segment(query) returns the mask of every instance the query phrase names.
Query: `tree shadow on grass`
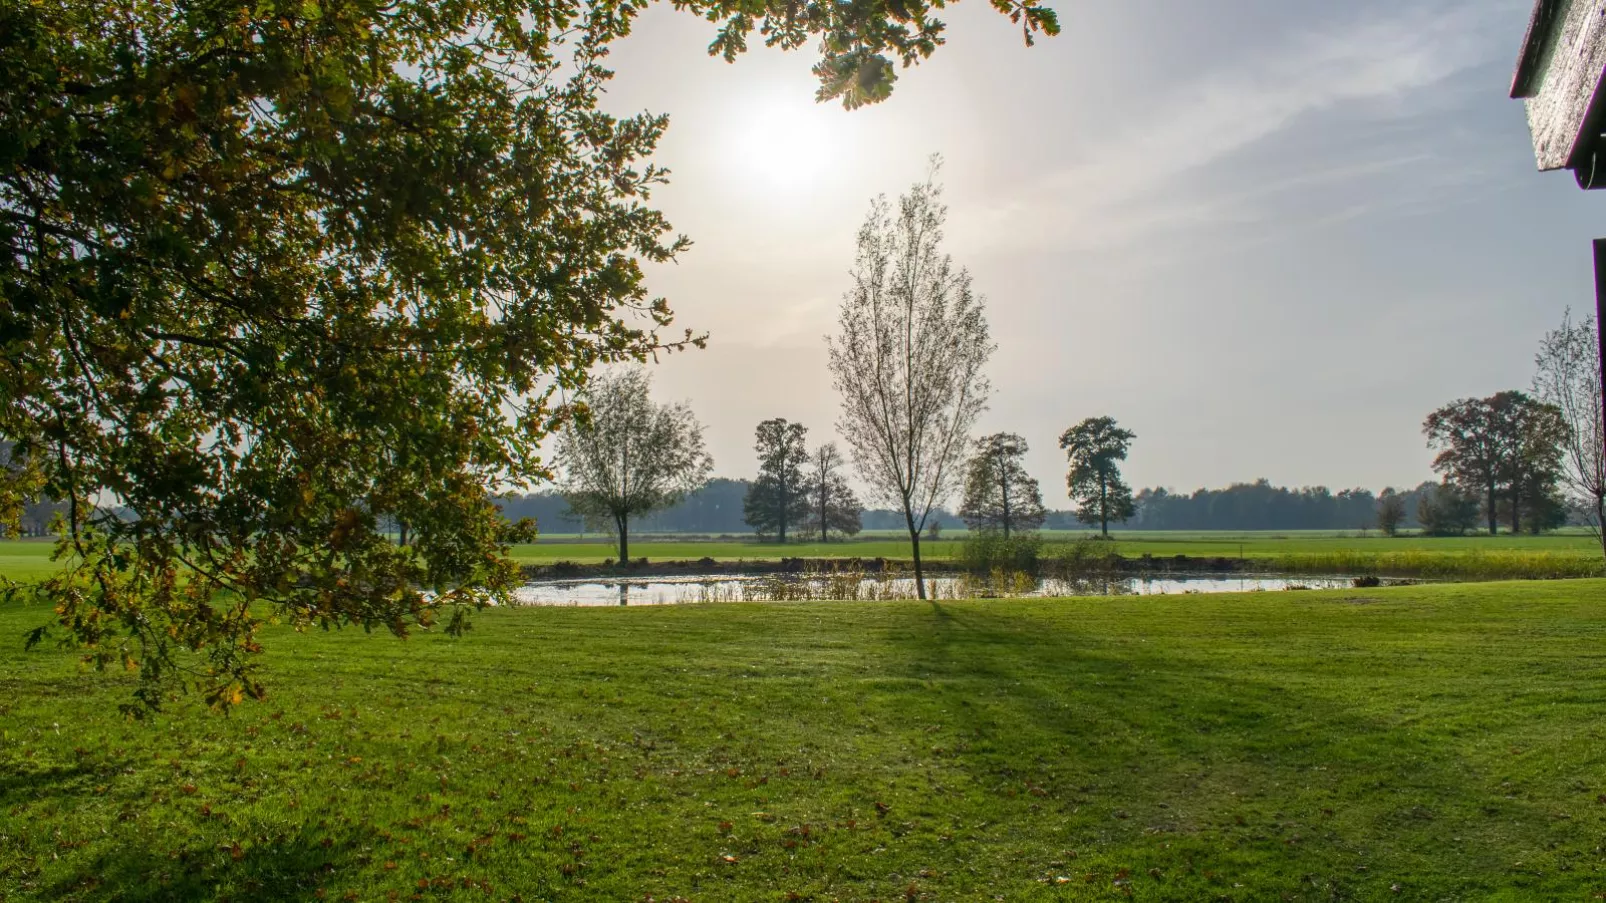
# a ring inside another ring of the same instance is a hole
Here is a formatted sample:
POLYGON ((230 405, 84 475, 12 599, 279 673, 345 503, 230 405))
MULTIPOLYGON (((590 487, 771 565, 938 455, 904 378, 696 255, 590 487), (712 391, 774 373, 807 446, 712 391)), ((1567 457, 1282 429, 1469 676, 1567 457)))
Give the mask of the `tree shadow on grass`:
POLYGON ((111 780, 117 767, 104 762, 71 764, 54 764, 22 759, 13 759, 8 761, 0 761, 0 810, 6 810, 30 800, 67 793, 83 792, 90 785, 111 780))
POLYGON ((82 863, 67 874, 55 874, 47 887, 43 888, 40 899, 94 901, 284 901, 313 899, 319 887, 340 872, 356 845, 346 842, 326 845, 305 831, 292 836, 273 838, 243 847, 217 848, 190 846, 173 851, 146 845, 125 844, 107 852, 83 857, 82 863))
MULTIPOLYGON (((1391 730, 1388 724, 1300 687, 1291 663, 1268 667, 1253 658, 1232 660, 1196 644, 1178 652, 1163 638, 1118 641, 1074 629, 1061 619, 1050 623, 1004 611, 961 609, 936 602, 925 624, 891 634, 888 643, 906 654, 887 666, 888 672, 914 678, 952 681, 956 687, 1001 688, 990 699, 1004 703, 1002 714, 1016 716, 1024 724, 1074 740, 1085 735, 1090 723, 1141 728, 1146 741, 1184 754, 1208 751, 1231 739, 1254 746, 1257 737, 1282 727, 1318 726, 1323 737, 1363 737, 1391 730)), ((1288 748, 1301 738, 1284 733, 1273 738, 1277 748, 1288 748)), ((1281 656, 1288 653, 1266 638, 1268 652, 1281 656)))
MULTIPOLYGON (((1478 781, 1478 767, 1430 732, 1403 728, 1387 707, 1356 704, 1344 695, 1375 675, 1361 662, 1350 675, 1334 677, 1306 670, 1312 661, 1266 637, 1264 648, 1238 642, 1234 651, 1217 651, 1204 639, 1105 635, 1079 629, 1069 619, 1033 617, 1033 612, 933 604, 928 618, 905 623, 885 641, 903 656, 887 662, 886 673, 946 686, 958 704, 943 704, 944 720, 974 752, 958 762, 985 784, 1055 771, 1142 798, 1135 785, 1147 782, 1153 792, 1191 793, 1203 773, 1222 775, 1222 782, 1285 804, 1303 793, 1342 795, 1363 786, 1394 795, 1371 811, 1380 822, 1395 823, 1425 799, 1466 806, 1468 781, 1478 781)), ((1233 802, 1206 799, 1195 809, 1214 810, 1233 802)), ((1406 832, 1432 831, 1431 825, 1400 824, 1406 832)))

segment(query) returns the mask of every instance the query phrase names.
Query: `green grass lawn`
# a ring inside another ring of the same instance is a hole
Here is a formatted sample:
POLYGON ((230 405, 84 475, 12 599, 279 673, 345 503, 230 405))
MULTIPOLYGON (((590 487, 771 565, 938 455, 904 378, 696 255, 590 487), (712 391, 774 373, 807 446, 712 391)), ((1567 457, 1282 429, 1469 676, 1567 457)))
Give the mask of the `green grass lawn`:
POLYGON ((269 700, 217 717, 186 701, 147 725, 117 716, 131 679, 82 671, 71 651, 21 648, 21 632, 49 617, 44 609, 0 605, 0 900, 970 900, 1587 899, 1606 888, 1606 580, 1416 586, 1396 589, 1021 602, 724 605, 637 609, 531 609, 484 612, 467 638, 266 633, 269 700))
POLYGON ((0 540, 0 577, 16 580, 33 580, 55 572, 57 564, 50 559, 56 545, 54 539, 0 540))

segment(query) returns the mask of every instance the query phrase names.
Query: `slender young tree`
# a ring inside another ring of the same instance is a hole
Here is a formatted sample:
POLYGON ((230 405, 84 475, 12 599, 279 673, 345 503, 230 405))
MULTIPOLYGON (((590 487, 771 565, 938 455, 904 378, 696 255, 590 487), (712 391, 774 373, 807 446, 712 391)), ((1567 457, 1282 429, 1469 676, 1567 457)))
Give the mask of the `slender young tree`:
POLYGON ((959 513, 972 530, 1001 530, 1006 540, 1013 532, 1037 530, 1046 518, 1038 482, 1025 471, 1023 460, 1029 446, 1021 436, 1011 433, 997 433, 982 438, 968 465, 963 504, 959 513))
POLYGON ((1128 520, 1136 511, 1131 489, 1121 478, 1120 463, 1126 459, 1134 433, 1119 427, 1113 418, 1105 416, 1087 419, 1067 429, 1060 437, 1060 447, 1066 451, 1070 465, 1067 477, 1068 495, 1080 506, 1076 515, 1082 523, 1099 525, 1103 536, 1108 537, 1108 522, 1128 520))
POLYGON ((817 530, 822 543, 829 541, 829 534, 833 531, 849 536, 856 535, 862 528, 861 507, 857 498, 839 471, 843 460, 834 443, 826 443, 815 450, 811 457, 811 467, 808 476, 810 509, 806 525, 811 532, 817 530))
POLYGON ((610 524, 617 536, 620 565, 629 563, 629 520, 675 504, 705 484, 713 463, 704 450, 702 426, 684 404, 658 405, 650 399, 650 376, 640 367, 593 375, 579 395, 585 412, 558 437, 557 457, 561 472, 559 486, 575 513, 610 524))
POLYGON ((809 458, 805 443, 807 430, 803 425, 777 418, 761 422, 756 429, 755 449, 759 458, 759 470, 744 499, 744 520, 761 535, 776 535, 780 544, 787 542, 789 526, 797 524, 807 515, 809 507, 809 492, 803 469, 809 458))
POLYGON ((1574 323, 1569 310, 1558 329, 1545 334, 1536 358, 1536 373, 1533 386, 1535 396, 1559 410, 1567 429, 1563 442, 1563 479, 1586 513, 1591 529, 1606 556, 1606 425, 1603 420, 1603 392, 1600 341, 1593 315, 1574 323))
POLYGON ((989 335, 982 298, 973 292, 970 274, 940 250, 946 211, 936 177, 941 162, 934 157, 929 176, 900 198, 895 212, 883 196, 875 200, 859 234, 853 286, 844 296, 839 316, 839 335, 827 339, 833 383, 843 400, 839 431, 846 440, 859 473, 877 499, 902 513, 909 534, 919 599, 927 598, 919 543, 931 514, 960 479, 969 430, 986 405, 990 387, 981 370, 994 349, 989 335))

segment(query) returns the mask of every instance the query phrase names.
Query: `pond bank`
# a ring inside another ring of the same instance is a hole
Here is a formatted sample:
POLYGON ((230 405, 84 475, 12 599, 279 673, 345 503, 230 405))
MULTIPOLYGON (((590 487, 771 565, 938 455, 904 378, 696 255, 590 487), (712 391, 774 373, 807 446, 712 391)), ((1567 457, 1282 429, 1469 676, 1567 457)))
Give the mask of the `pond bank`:
MULTIPOLYGON (((611 560, 599 564, 562 561, 545 564, 524 564, 519 570, 524 579, 532 581, 603 578, 704 575, 750 576, 754 575, 854 573, 875 574, 914 572, 912 560, 878 557, 746 559, 724 560, 705 557, 699 559, 637 560, 622 566, 611 560)), ((1254 559, 1179 555, 1162 557, 1146 555, 1129 558, 1114 554, 1078 561, 1074 569, 1081 573, 1180 573, 1192 574, 1253 572, 1267 570, 1265 562, 1254 559)), ((931 575, 962 573, 962 568, 949 559, 925 561, 925 571, 931 575)), ((1061 561, 1052 559, 1042 562, 1044 571, 1061 567, 1061 561)))
MULTIPOLYGON (((1342 574, 1458 581, 1587 578, 1604 575, 1599 558, 1560 554, 1495 550, 1448 554, 1404 550, 1396 552, 1358 552, 1344 551, 1237 557, 1184 555, 1161 556, 1153 555, 1123 556, 1119 554, 1043 556, 1036 569, 1040 574, 1056 576, 1098 575, 1235 574, 1342 574)), ((912 573, 912 562, 905 558, 869 557, 720 558, 638 559, 622 567, 611 560, 599 563, 565 561, 523 564, 519 570, 526 581, 607 578, 680 577, 693 575, 732 576, 788 575, 847 573, 871 575, 912 573)), ((964 572, 957 559, 939 558, 925 562, 928 575, 952 575, 964 572)))

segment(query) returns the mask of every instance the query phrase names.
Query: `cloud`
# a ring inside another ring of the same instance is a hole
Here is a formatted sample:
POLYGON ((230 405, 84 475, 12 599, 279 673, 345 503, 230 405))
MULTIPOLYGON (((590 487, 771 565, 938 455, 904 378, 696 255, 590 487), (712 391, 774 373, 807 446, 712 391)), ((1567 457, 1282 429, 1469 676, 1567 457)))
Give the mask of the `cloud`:
POLYGON ((1257 145, 1309 125, 1313 117, 1341 113, 1357 116, 1360 128, 1427 115, 1464 97, 1445 83, 1509 50, 1510 4, 1435 6, 1401 9, 1391 3, 1329 27, 1267 37, 1267 52, 1188 77, 1179 74, 1176 89, 1147 103, 1130 103, 1118 113, 1123 121, 1109 129, 1087 128, 1086 133, 1099 136, 1096 146, 1076 148, 1075 161, 1033 188, 1031 198, 1018 197, 980 213, 978 233, 964 237, 990 244, 986 237, 1034 232, 1045 245, 1065 250, 1108 251, 1166 230, 1256 220, 1256 203, 1272 194, 1335 181, 1366 178, 1412 162, 1430 170, 1435 164, 1430 148, 1350 148, 1300 160, 1301 174, 1267 180, 1262 167, 1233 174, 1230 164, 1257 145))

